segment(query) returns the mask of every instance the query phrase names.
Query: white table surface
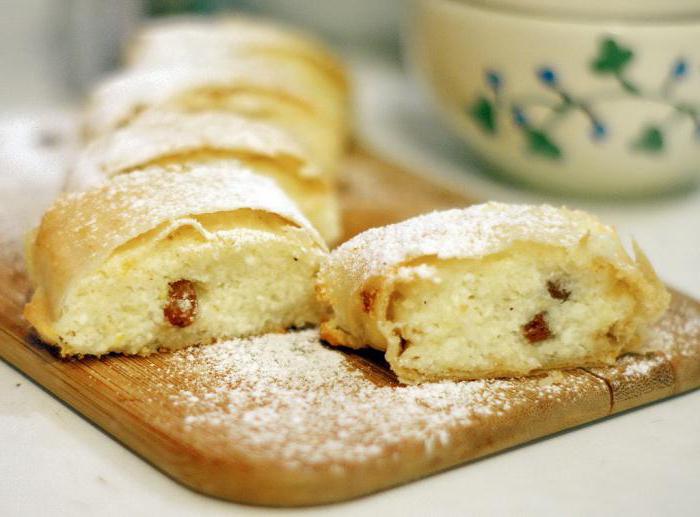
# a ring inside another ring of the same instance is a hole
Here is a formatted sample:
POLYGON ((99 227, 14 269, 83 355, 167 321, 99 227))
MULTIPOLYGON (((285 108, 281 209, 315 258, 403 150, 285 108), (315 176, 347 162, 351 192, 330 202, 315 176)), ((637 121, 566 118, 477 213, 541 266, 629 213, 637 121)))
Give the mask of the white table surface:
MULTIPOLYGON (((302 510, 276 510, 247 507, 200 496, 169 479, 8 365, 0 361, 0 515, 298 515, 380 515, 384 516, 455 515, 698 515, 700 504, 700 390, 570 431, 410 484, 347 503, 302 510)), ((359 92, 359 128, 365 139, 379 151, 419 171, 428 171, 473 194, 484 198, 529 202, 548 200, 590 209, 639 241, 668 283, 700 298, 700 190, 677 198, 627 204, 593 203, 547 198, 498 183, 476 172, 458 142, 436 122, 424 102, 399 71, 364 58, 355 62, 359 92)), ((13 191, 6 167, 0 170, 0 191, 6 194, 13 191)), ((0 201, 0 226, 4 209, 9 210, 9 202, 0 201)), ((33 200, 34 209, 46 200, 33 200)), ((37 164, 20 163, 39 170, 37 164)))

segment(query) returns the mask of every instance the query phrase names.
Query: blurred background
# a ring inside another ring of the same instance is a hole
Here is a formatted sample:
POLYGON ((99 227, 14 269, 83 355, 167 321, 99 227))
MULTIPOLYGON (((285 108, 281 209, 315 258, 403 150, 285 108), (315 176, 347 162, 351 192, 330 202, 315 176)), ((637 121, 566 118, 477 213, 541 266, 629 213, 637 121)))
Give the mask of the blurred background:
POLYGON ((243 12, 275 18, 317 33, 337 48, 371 48, 397 55, 400 0, 362 1, 345 2, 305 0, 26 0, 4 10, 0 20, 0 72, 3 77, 0 94, 0 108, 12 110, 77 100, 98 77, 119 65, 120 52, 129 37, 140 24, 151 19, 180 14, 212 14, 230 11, 243 12))

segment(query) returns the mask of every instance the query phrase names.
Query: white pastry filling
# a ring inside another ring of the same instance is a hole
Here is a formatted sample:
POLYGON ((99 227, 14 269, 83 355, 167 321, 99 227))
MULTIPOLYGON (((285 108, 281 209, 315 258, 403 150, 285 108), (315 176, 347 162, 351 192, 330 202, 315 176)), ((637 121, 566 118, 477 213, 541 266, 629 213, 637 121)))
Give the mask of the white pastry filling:
POLYGON ((626 342, 637 329, 635 293, 630 286, 616 278, 616 270, 604 261, 589 254, 583 249, 568 249, 539 245, 518 245, 504 252, 478 260, 446 260, 426 259, 422 263, 400 269, 387 314, 388 322, 384 329, 390 348, 388 356, 394 367, 436 377, 463 376, 485 376, 494 371, 517 375, 544 368, 600 362, 601 357, 611 361, 621 352, 618 341, 626 342))
POLYGON ((129 353, 147 353, 162 348, 174 349, 193 344, 205 344, 217 340, 284 330, 291 327, 301 327, 318 322, 320 310, 314 295, 314 279, 324 252, 315 245, 305 230, 293 226, 278 217, 249 210, 240 210, 232 214, 199 216, 189 224, 169 232, 162 227, 143 235, 118 249, 100 269, 82 280, 69 294, 56 326, 62 344, 69 353, 101 354, 113 351, 129 353))

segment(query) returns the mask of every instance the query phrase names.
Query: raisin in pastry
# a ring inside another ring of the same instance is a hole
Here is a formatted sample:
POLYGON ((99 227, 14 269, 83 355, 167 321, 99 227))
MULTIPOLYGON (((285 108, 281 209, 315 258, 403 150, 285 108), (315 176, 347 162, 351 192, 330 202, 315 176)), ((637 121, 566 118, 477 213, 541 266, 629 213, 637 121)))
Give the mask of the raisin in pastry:
POLYGON ((92 140, 79 155, 69 179, 68 189, 81 190, 103 182, 110 178, 152 165, 166 165, 175 164, 190 166, 206 163, 224 165, 229 161, 235 171, 241 162, 258 173, 273 178, 301 209, 304 214, 328 242, 335 242, 340 235, 340 220, 334 176, 316 164, 296 138, 281 129, 266 123, 253 121, 232 113, 222 112, 183 113, 153 110, 138 118, 134 123, 92 140))
POLYGON ((223 339, 275 331, 318 323, 321 309, 314 292, 315 275, 327 252, 324 242, 295 206, 270 179, 239 169, 203 166, 182 174, 158 167, 120 176, 103 186, 62 197, 45 214, 37 230, 28 238, 27 255, 29 274, 36 288, 24 314, 45 341, 59 347, 62 355, 100 355, 112 352, 143 354, 223 339))
POLYGON ((319 273, 319 294, 333 308, 333 316, 322 324, 322 337, 331 344, 356 348, 368 346, 385 351, 387 360, 402 382, 410 383, 442 379, 466 379, 523 375, 540 370, 612 363, 621 353, 637 349, 646 329, 666 308, 670 297, 642 252, 636 248, 634 260, 625 252, 615 231, 584 212, 549 207, 489 203, 468 208, 437 212, 362 233, 333 251, 319 273))

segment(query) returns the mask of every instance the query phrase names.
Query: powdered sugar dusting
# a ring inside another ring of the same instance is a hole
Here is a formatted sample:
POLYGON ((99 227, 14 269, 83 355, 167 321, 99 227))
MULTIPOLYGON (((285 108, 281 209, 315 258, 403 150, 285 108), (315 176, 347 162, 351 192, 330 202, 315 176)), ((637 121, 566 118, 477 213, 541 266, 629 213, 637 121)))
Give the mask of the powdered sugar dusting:
POLYGON ((87 187, 105 182, 109 178, 136 167, 142 167, 150 162, 174 156, 183 156, 183 161, 187 160, 187 153, 206 152, 218 152, 221 156, 232 158, 243 156, 262 157, 283 162, 289 172, 308 177, 318 177, 322 171, 313 164, 303 147, 288 133, 270 124, 254 121, 229 112, 199 112, 191 113, 153 110, 145 113, 133 123, 93 140, 79 155, 68 185, 69 190, 81 190, 87 187))
POLYGON ((331 285, 350 279, 350 291, 356 290, 369 278, 383 274, 388 269, 408 260, 428 256, 435 256, 442 259, 459 258, 477 258, 502 251, 518 241, 524 241, 568 247, 577 244, 587 234, 593 235, 599 244, 607 244, 599 248, 614 254, 621 249, 614 245, 617 238, 612 229, 601 224, 592 216, 584 212, 557 208, 545 205, 535 206, 508 204, 491 202, 466 208, 435 212, 414 218, 392 225, 365 231, 336 249, 321 274, 324 284, 331 285))
POLYGON ((652 329, 642 349, 643 352, 649 352, 658 351, 668 358, 679 356, 687 358, 700 356, 700 305, 677 296, 673 300, 670 308, 660 322, 652 329))
POLYGON ((449 444, 453 432, 490 421, 509 418, 536 405, 559 399, 576 400, 589 390, 594 380, 584 375, 565 374, 561 377, 524 379, 429 383, 417 386, 383 385, 372 382, 362 372, 351 365, 341 352, 321 345, 316 329, 300 332, 229 341, 205 347, 187 349, 170 355, 161 373, 161 385, 176 383, 183 388, 168 400, 182 415, 182 426, 193 438, 198 435, 215 436, 221 447, 233 446, 253 456, 282 461, 287 468, 307 467, 330 462, 341 467, 370 460, 389 453, 400 443, 416 443, 429 454, 449 444))
POLYGON ((640 377, 648 375, 655 369, 666 363, 662 356, 656 355, 657 356, 644 357, 636 356, 629 363, 625 365, 622 375, 626 377, 640 377))
POLYGON ((621 401, 638 397, 658 388, 658 383, 674 383, 670 360, 700 354, 700 307, 677 296, 670 310, 653 331, 640 354, 621 357, 613 367, 591 369, 595 376, 580 372, 554 371, 543 377, 456 382, 448 381, 407 386, 369 376, 345 352, 322 345, 317 329, 228 341, 205 347, 187 349, 165 356, 154 392, 171 394, 164 403, 170 408, 162 414, 181 416, 175 423, 193 445, 217 449, 224 455, 243 454, 293 470, 323 466, 340 471, 368 462, 383 461, 415 446, 428 458, 454 446, 455 437, 474 436, 504 427, 547 417, 546 409, 574 403, 595 393, 598 400, 608 400, 608 390, 601 378, 606 378, 621 401))
POLYGON ((168 19, 164 21, 152 22, 134 38, 129 59, 129 66, 150 69, 159 67, 208 63, 220 64, 249 55, 263 55, 276 51, 315 63, 323 70, 331 69, 335 72, 334 76, 341 74, 341 66, 328 51, 323 43, 293 28, 277 24, 267 20, 262 21, 247 17, 217 17, 211 19, 187 18, 168 19))
POLYGON ((180 98, 202 88, 219 89, 223 91, 248 91, 267 92, 289 98, 313 112, 323 113, 324 101, 309 93, 312 89, 305 76, 293 68, 293 64, 273 66, 259 60, 241 58, 221 66, 179 66, 142 70, 126 70, 106 79, 92 92, 85 118, 87 132, 93 136, 106 133, 128 122, 147 108, 176 106, 180 98))

